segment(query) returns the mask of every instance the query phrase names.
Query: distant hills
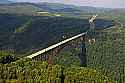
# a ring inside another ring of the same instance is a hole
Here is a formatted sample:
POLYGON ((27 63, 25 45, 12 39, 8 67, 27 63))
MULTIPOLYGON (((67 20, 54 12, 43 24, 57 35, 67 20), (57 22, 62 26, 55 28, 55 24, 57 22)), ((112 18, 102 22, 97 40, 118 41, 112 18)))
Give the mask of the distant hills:
POLYGON ((6 0, 0 0, 0 4, 12 3, 12 1, 6 0))
MULTIPOLYGON (((42 8, 36 7, 37 6, 31 3, 10 3, 8 4, 1 4, 0 7, 0 13, 4 13, 15 14, 32 14, 36 12, 37 11, 42 11, 42 8)), ((43 11, 45 11, 44 9, 43 11)))
POLYGON ((119 12, 124 13, 125 11, 125 9, 120 8, 116 9, 108 8, 100 8, 85 6, 79 6, 69 5, 57 3, 49 3, 45 2, 37 3, 21 2, 13 2, 6 0, 0 0, 0 5, 1 3, 0 8, 0 13, 13 13, 24 14, 28 14, 35 13, 37 11, 49 12, 54 13, 87 13, 92 14, 97 13, 101 14, 99 13, 104 14, 110 13, 114 12, 112 13, 117 13, 119 12), (4 4, 7 3, 9 4, 4 4))
POLYGON ((37 11, 43 11, 52 12, 56 13, 54 12, 63 13, 96 13, 107 12, 111 11, 111 9, 105 8, 99 8, 84 6, 80 6, 68 5, 56 3, 32 3, 25 2, 21 3, 13 3, 0 5, 0 13, 35 13, 37 11))
POLYGON ((108 8, 100 8, 85 6, 78 6, 72 5, 68 5, 57 3, 40 3, 36 5, 39 5, 40 8, 43 8, 48 9, 52 11, 58 12, 78 12, 91 13, 95 13, 100 12, 103 11, 101 12, 105 11, 109 11, 112 9, 108 8), (67 10, 68 10, 69 11, 67 11, 67 10))

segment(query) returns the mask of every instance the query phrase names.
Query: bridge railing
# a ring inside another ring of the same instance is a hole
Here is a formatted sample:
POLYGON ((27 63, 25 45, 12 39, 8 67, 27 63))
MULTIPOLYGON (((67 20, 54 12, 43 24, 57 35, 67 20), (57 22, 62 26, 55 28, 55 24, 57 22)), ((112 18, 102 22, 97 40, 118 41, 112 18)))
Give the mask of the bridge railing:
POLYGON ((48 48, 43 49, 35 53, 28 56, 26 57, 28 58, 32 58, 44 53, 49 51, 60 46, 73 40, 83 36, 87 33, 85 32, 86 33, 82 33, 70 38, 65 40, 53 45, 48 47, 48 48))

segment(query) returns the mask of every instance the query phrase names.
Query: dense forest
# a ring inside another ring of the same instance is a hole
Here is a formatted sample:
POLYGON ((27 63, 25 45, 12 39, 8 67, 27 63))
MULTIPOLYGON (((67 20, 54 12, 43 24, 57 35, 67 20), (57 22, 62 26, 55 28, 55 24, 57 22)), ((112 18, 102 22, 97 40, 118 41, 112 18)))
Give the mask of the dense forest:
POLYGON ((83 68, 77 67, 75 67, 67 68, 63 66, 59 65, 55 65, 49 64, 46 62, 37 61, 33 61, 30 59, 23 59, 25 58, 18 60, 9 64, 0 64, 0 82, 11 83, 15 82, 17 83, 22 82, 29 83, 33 82, 34 83, 65 83, 77 83, 82 82, 89 83, 87 82, 94 83, 116 83, 115 81, 111 80, 111 78, 103 75, 95 70, 82 67, 83 68))
POLYGON ((125 39, 124 41, 125 34, 124 31, 125 33, 125 28, 117 26, 114 26, 109 29, 100 31, 96 31, 96 35, 95 36, 96 42, 93 44, 86 43, 88 44, 86 44, 87 50, 87 67, 94 69, 96 69, 96 70, 101 72, 105 75, 107 76, 111 76, 112 78, 113 79, 118 81, 118 83, 123 83, 125 82, 124 77, 125 79, 124 69, 125 63, 125 59, 124 61, 125 57, 124 55, 125 53, 125 45, 124 47, 125 43, 125 39))

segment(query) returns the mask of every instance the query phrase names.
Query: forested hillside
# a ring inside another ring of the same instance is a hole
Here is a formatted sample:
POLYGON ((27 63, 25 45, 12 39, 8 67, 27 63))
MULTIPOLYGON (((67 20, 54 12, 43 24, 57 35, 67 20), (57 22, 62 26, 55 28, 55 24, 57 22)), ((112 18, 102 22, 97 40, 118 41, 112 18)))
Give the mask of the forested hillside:
MULTIPOLYGON (((66 36, 66 38, 67 38, 80 33, 83 32, 84 32, 88 29, 89 25, 88 23, 88 19, 69 18, 61 17, 54 17, 36 16, 35 16, 17 15, 13 14, 1 14, 0 17, 0 40, 1 40, 0 44, 0 48, 4 50, 6 49, 10 49, 16 52, 17 53, 22 54, 26 54, 26 53, 34 51, 34 52, 38 50, 46 47, 53 44, 58 42, 62 40, 63 40, 62 36, 66 36)), ((96 25, 98 29, 100 29, 108 27, 114 25, 114 22, 109 20, 105 20, 99 19, 97 21, 97 25, 96 25)))
POLYGON ((117 26, 113 26, 115 27, 112 27, 106 30, 96 31, 96 36, 95 34, 96 42, 92 44, 87 43, 86 46, 88 55, 87 53, 87 67, 95 69, 98 71, 102 72, 103 74, 107 76, 111 76, 112 78, 113 79, 118 81, 118 83, 123 83, 125 82, 124 77, 125 79, 124 75, 125 76, 124 72, 125 58, 125 49, 124 51, 125 47, 125 28, 117 26))
POLYGON ((125 43, 125 31, 124 27, 125 23, 125 13, 124 9, 97 8, 93 7, 82 6, 78 7, 78 6, 59 4, 53 3, 13 3, 9 4, 0 4, 0 82, 4 83, 8 82, 15 83, 13 82, 20 83, 18 82, 31 83, 71 83, 124 83, 125 79, 125 43), (88 18, 95 13, 99 14, 98 18, 95 21, 95 27, 96 31, 94 35, 95 39, 95 42, 89 42, 89 37, 87 33, 86 38, 85 44, 86 52, 86 64, 85 68, 83 62, 82 64, 83 58, 80 53, 81 51, 81 43, 78 48, 69 47, 71 48, 64 47, 58 54, 58 55, 53 58, 52 64, 42 61, 38 61, 32 60, 28 58, 23 58, 28 55, 36 52, 51 45, 78 34, 84 32, 88 31, 89 27, 88 18))
POLYGON ((9 64, 2 65, 4 64, 0 64, 0 82, 7 82, 11 83, 15 82, 17 83, 21 82, 25 83, 29 83, 33 82, 38 83, 38 82, 43 83, 74 83, 84 82, 87 83, 89 82, 94 83, 92 82, 101 83, 117 83, 114 81, 110 79, 112 78, 108 77, 107 77, 103 75, 95 70, 82 67, 83 68, 78 67, 72 68, 74 67, 70 68, 66 68, 60 65, 53 65, 49 64, 46 62, 41 62, 33 61, 29 59, 21 59, 9 64))
MULTIPOLYGON (((118 83, 124 83, 125 81, 125 63, 125 49, 125 28, 117 26, 114 26, 104 30, 96 30, 94 37, 95 37, 95 43, 93 42, 89 42, 87 38, 85 43, 86 47, 86 56, 87 62, 86 60, 87 66, 87 68, 94 69, 97 71, 102 73, 103 75, 111 77, 114 80, 118 81, 118 83)), ((81 65, 81 61, 82 61, 80 56, 80 52, 81 51, 77 50, 81 48, 79 46, 76 50, 76 48, 70 48, 61 50, 60 54, 59 55, 55 57, 54 62, 56 64, 62 65, 66 67, 80 67, 81 65)), ((70 76, 73 76, 74 72, 73 74, 70 76)))

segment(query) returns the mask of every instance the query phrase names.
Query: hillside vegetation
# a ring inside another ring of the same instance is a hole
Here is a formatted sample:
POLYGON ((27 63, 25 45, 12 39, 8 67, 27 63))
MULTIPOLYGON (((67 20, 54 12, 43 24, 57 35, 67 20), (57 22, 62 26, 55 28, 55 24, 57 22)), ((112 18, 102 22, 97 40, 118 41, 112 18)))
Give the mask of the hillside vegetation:
MULTIPOLYGON (((97 71, 102 73, 102 74, 111 78, 114 80, 118 81, 118 83, 123 83, 125 82, 124 78, 125 80, 125 55, 124 57, 125 53, 125 28, 117 26, 114 26, 104 30, 96 30, 96 32, 95 36, 96 42, 88 42, 88 39, 86 39, 86 48, 87 52, 86 53, 87 64, 87 68, 94 69, 97 71)), ((80 47, 77 47, 77 49, 72 47, 73 48, 67 48, 62 49, 58 56, 55 57, 54 62, 56 64, 62 65, 66 67, 80 67, 81 65, 81 59, 79 55, 80 53, 80 47)), ((70 73, 71 75, 70 79, 71 78, 74 78, 71 76, 75 76, 75 73, 70 73)), ((88 36, 87 38, 89 38, 88 36)))
POLYGON ((96 32, 95 39, 96 37, 96 42, 92 44, 87 43, 86 48, 87 46, 87 60, 88 58, 87 63, 88 64, 87 67, 95 69, 98 71, 102 72, 104 75, 112 77, 114 80, 118 80, 119 83, 123 83, 125 82, 124 77, 124 70, 125 58, 124 54, 125 56, 125 29, 122 27, 115 26, 105 30, 97 31, 96 32))
POLYGON ((66 68, 60 65, 52 65, 45 62, 41 62, 33 61, 29 59, 21 59, 19 60, 15 61, 17 62, 11 62, 13 63, 2 65, 4 64, 0 64, 0 82, 8 82, 12 83, 15 82, 17 83, 22 82, 27 83, 32 82, 39 83, 37 82, 44 83, 61 83, 63 82, 68 83, 66 82, 71 83, 76 83, 83 82, 87 83, 89 82, 93 83, 91 82, 102 83, 116 83, 116 82, 112 80, 108 77, 105 76, 95 70, 86 68, 66 68))
POLYGON ((5 14, 19 14, 32 15, 36 13, 38 11, 43 11, 41 10, 45 11, 41 8, 39 8, 34 5, 29 3, 30 4, 24 3, 20 4, 22 3, 12 3, 10 4, 1 4, 0 6, 0 10, 1 12, 0 13, 5 14))
MULTIPOLYGON (((66 38, 72 37, 74 35, 78 34, 87 30, 89 26, 88 21, 87 19, 70 18, 60 17, 54 17, 36 16, 35 16, 17 15, 13 14, 0 14, 0 34, 0 40, 1 40, 0 44, 0 48, 4 50, 6 49, 10 49, 14 51, 18 54, 26 54, 34 52, 49 46, 50 45, 54 44, 62 40, 64 40, 63 37, 64 36, 66 36, 66 38)), ((97 21, 97 25, 96 25, 98 29, 100 29, 108 27, 114 25, 114 22, 109 20, 105 20, 99 19, 97 21)))

